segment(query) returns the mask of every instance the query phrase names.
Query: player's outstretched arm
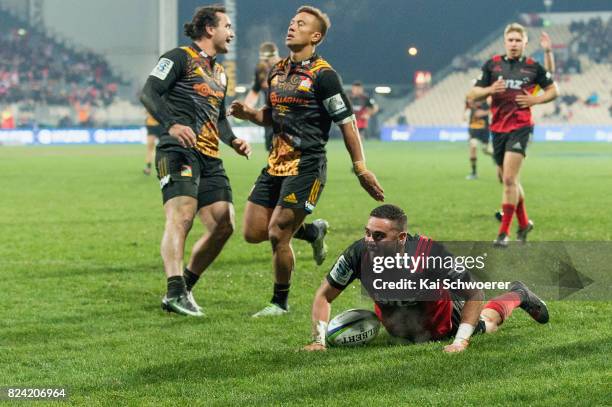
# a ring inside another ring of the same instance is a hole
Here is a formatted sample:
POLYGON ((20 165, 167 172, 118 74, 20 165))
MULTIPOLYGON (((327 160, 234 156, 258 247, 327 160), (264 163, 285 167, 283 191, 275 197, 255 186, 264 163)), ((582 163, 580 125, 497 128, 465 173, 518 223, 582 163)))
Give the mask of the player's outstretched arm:
POLYGON ((225 100, 221 107, 221 111, 218 122, 219 138, 227 145, 233 148, 236 153, 245 157, 249 160, 251 153, 251 147, 248 142, 242 139, 237 138, 233 132, 232 128, 227 119, 225 111, 225 100))
POLYGON ((228 114, 242 120, 247 120, 257 125, 262 126, 272 126, 272 117, 271 110, 268 106, 258 110, 252 108, 248 106, 243 102, 236 100, 231 103, 228 114))
POLYGON ((374 173, 368 170, 365 164, 365 157, 355 120, 354 119, 338 125, 343 135, 345 145, 353 163, 354 171, 358 178, 362 188, 366 190, 371 197, 378 201, 384 201, 384 191, 382 187, 378 182, 374 173))
POLYGON ((330 283, 325 279, 315 294, 312 309, 312 343, 304 347, 303 350, 310 351, 320 351, 326 349, 326 340, 327 326, 330 318, 331 304, 338 296, 342 291, 330 285, 330 283))
POLYGON ((257 101, 259 93, 254 91, 252 88, 248 93, 244 100, 244 104, 249 107, 254 108, 257 103, 257 101))
POLYGON ((461 352, 468 348, 470 338, 478 323, 483 304, 484 293, 480 290, 472 290, 469 294, 462 311, 461 320, 458 330, 453 343, 444 347, 444 352, 451 353, 461 352))

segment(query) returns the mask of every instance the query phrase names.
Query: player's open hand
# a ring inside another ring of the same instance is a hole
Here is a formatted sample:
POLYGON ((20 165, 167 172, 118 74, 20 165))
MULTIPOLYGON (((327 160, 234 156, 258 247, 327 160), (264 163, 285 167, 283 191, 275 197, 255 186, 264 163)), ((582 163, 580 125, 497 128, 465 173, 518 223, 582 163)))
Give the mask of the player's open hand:
POLYGON ((531 94, 525 90, 523 88, 523 94, 520 94, 516 96, 515 100, 517 104, 518 104, 520 108, 528 108, 536 104, 537 104, 537 97, 531 94))
POLYGON ((179 124, 175 124, 170 127, 168 131, 171 137, 176 138, 183 147, 187 148, 191 148, 196 146, 196 136, 194 132, 191 127, 179 124))
POLYGON ((247 106, 242 102, 238 100, 234 100, 231 104, 228 111, 228 115, 234 116, 235 118, 243 120, 249 120, 252 115, 252 109, 247 106))
POLYGON ((451 344, 444 347, 443 351, 446 353, 455 353, 462 352, 466 350, 469 344, 470 343, 466 340, 462 340, 462 341, 455 343, 455 342, 451 344))
POLYGON ((326 351, 326 346, 322 344, 317 342, 314 342, 302 348, 303 351, 307 351, 311 352, 318 351, 326 351))
POLYGON ((540 45, 544 51, 551 51, 552 49, 552 42, 549 35, 546 32, 542 31, 540 37, 540 45))
POLYGON ((505 82, 501 76, 490 86, 490 94, 496 94, 501 93, 506 91, 506 86, 505 82))
POLYGON ((371 171, 367 170, 357 176, 361 185, 368 193, 372 198, 378 201, 384 201, 384 191, 382 187, 377 180, 375 175, 371 171))
POLYGON ((249 160, 251 153, 251 147, 249 143, 242 139, 238 138, 237 138, 232 141, 232 146, 236 153, 245 157, 249 160))

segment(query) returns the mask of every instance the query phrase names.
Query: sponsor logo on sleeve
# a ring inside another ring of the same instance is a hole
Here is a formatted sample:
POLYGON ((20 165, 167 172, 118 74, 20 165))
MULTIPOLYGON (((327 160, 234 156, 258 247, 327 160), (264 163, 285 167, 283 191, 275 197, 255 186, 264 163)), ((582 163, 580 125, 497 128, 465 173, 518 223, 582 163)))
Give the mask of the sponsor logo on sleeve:
POLYGON ((345 255, 341 255, 335 264, 330 273, 333 280, 342 285, 347 285, 353 273, 353 271, 350 267, 344 256, 345 255))
POLYGON ((165 80, 168 74, 171 70, 175 62, 167 58, 161 58, 155 67, 150 74, 150 76, 154 76, 162 80, 165 80))
POLYGON ((324 100, 323 99, 323 104, 330 116, 333 116, 347 111, 347 107, 340 93, 333 96, 324 100))

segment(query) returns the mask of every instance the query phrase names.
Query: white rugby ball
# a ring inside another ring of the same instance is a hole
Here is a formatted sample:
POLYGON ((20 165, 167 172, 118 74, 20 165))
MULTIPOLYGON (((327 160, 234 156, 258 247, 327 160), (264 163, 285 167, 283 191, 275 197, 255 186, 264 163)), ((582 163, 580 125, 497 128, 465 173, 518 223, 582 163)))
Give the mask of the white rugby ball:
POLYGON ((378 334, 380 327, 380 323, 375 313, 369 310, 357 309, 351 309, 343 312, 336 316, 329 322, 326 336, 328 344, 334 346, 350 346, 365 345, 374 339, 378 334))

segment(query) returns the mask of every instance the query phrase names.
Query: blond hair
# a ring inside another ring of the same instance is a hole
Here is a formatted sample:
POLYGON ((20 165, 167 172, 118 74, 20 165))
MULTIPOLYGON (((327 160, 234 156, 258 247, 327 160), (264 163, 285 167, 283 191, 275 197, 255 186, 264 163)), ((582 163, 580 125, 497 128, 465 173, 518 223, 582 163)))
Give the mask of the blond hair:
POLYGON ((312 6, 302 6, 297 10, 296 14, 302 12, 307 13, 314 16, 318 20, 321 35, 321 39, 314 45, 320 44, 323 40, 327 32, 331 26, 331 22, 328 15, 319 9, 312 6))
POLYGON ((527 31, 524 26, 518 23, 512 23, 508 25, 507 25, 504 31, 504 37, 506 37, 508 33, 513 32, 517 32, 521 34, 525 42, 529 41, 528 40, 528 36, 527 31))

